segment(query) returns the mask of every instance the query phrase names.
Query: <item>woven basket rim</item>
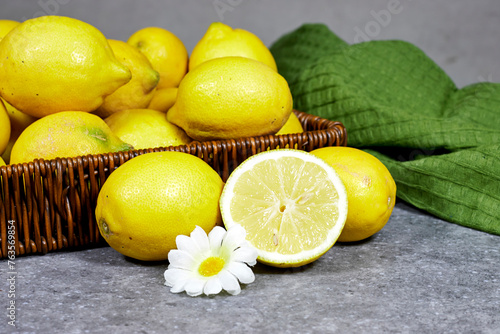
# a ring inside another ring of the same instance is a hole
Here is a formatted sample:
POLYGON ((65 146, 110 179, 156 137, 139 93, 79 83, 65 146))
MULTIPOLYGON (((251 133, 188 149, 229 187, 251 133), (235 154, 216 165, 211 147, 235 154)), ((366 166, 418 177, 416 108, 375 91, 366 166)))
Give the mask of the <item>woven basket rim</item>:
MULTIPOLYGON (((8 164, 4 166, 0 166, 0 170, 6 167, 8 176, 12 173, 10 169, 14 168, 32 171, 37 167, 48 166, 55 164, 61 164, 66 165, 69 163, 77 164, 79 160, 84 162, 88 160, 103 159, 116 159, 116 154, 127 154, 133 157, 144 154, 153 152, 171 150, 178 150, 182 152, 191 152, 193 147, 205 146, 212 147, 219 147, 224 144, 240 141, 249 141, 253 140, 257 142, 264 142, 270 138, 286 139, 292 136, 302 136, 305 134, 316 134, 327 129, 339 129, 343 128, 343 124, 338 121, 332 121, 294 109, 293 111, 300 119, 305 117, 309 118, 309 122, 313 123, 317 121, 323 121, 326 125, 325 129, 314 130, 296 134, 289 134, 279 135, 273 134, 250 137, 244 137, 232 139, 223 139, 207 141, 196 141, 194 140, 187 144, 172 146, 163 146, 144 149, 133 149, 125 151, 113 152, 94 154, 81 155, 70 157, 58 157, 50 159, 38 158, 28 162, 13 164, 8 164)), ((347 131, 343 130, 344 147, 347 143, 347 131)))

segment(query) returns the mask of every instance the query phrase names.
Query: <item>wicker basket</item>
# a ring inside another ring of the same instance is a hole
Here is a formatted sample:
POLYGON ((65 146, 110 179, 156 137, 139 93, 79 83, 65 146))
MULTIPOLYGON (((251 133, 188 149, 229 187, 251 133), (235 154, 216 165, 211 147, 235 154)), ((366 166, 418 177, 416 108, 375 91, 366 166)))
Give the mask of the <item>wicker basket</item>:
POLYGON ((99 191, 102 185, 111 172, 129 159, 142 154, 161 151, 180 151, 200 157, 212 167, 226 181, 232 170, 248 157, 265 150, 287 147, 308 151, 327 146, 345 146, 347 141, 346 130, 340 122, 334 122, 301 112, 295 111, 306 132, 299 134, 275 135, 207 142, 193 142, 187 145, 95 155, 47 160, 40 159, 33 162, 0 167, 0 258, 7 258, 9 254, 9 233, 14 243, 16 256, 31 254, 42 254, 59 250, 75 250, 93 247, 105 244, 99 233, 94 212, 99 191))

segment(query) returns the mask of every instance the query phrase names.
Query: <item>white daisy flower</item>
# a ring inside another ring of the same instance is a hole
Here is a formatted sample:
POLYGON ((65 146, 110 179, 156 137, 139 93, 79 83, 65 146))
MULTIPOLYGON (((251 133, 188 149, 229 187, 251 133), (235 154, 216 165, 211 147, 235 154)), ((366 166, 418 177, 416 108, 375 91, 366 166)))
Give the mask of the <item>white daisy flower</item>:
POLYGON ((243 227, 236 225, 227 231, 221 227, 217 226, 207 235, 201 227, 197 226, 189 236, 181 235, 176 237, 177 249, 171 250, 168 255, 169 265, 164 274, 167 286, 171 287, 170 292, 177 293, 184 291, 191 296, 197 296, 203 293, 207 295, 218 294, 223 289, 234 296, 241 292, 240 283, 247 284, 251 283, 256 279, 250 267, 256 264, 257 252, 245 239, 246 233, 243 227))

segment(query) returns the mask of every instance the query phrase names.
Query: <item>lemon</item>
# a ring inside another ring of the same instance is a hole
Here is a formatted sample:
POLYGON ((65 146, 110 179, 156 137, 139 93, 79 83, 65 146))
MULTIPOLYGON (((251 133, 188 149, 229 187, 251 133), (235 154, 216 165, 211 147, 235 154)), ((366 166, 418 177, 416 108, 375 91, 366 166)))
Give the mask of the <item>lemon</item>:
POLYGON ((16 21, 10 20, 0 20, 0 40, 6 35, 14 28, 21 23, 16 21))
POLYGON ((42 117, 56 112, 72 110, 77 111, 93 111, 103 103, 103 97, 110 94, 130 80, 131 74, 127 67, 117 61, 105 37, 95 27, 76 19, 58 16, 44 16, 25 21, 16 27, 0 41, 0 95, 17 109, 33 117, 42 117))
POLYGON ((2 155, 2 157, 6 162, 10 162, 10 156, 12 148, 15 142, 18 138, 24 129, 36 120, 37 118, 25 114, 21 112, 4 100, 0 98, 0 100, 4 103, 10 120, 11 128, 10 138, 8 143, 2 155))
POLYGON ((114 114, 105 119, 112 132, 118 136, 122 140, 130 144, 136 149, 143 149, 159 147, 177 146, 189 143, 191 140, 182 129, 171 123, 166 120, 166 115, 160 111, 148 109, 131 109, 121 111, 114 114))
POLYGON ((208 140, 238 138, 270 134, 274 134, 286 123, 292 110, 292 96, 286 80, 279 74, 263 63, 245 57, 223 57, 207 61, 188 73, 180 84, 176 101, 173 107, 167 112, 167 119, 185 130, 188 136, 196 140, 208 140))
POLYGON ((270 51, 256 35, 244 29, 232 29, 231 27, 220 22, 215 22, 210 25, 202 39, 197 43, 192 52, 189 61, 189 70, 192 70, 204 62, 211 59, 230 56, 238 56, 245 57, 260 61, 269 66, 277 72, 277 67, 274 59, 270 51))
POLYGON ((166 88, 155 91, 153 98, 149 104, 148 109, 157 110, 165 113, 174 105, 177 98, 178 88, 174 87, 172 88, 166 88))
POLYGON ((7 165, 6 164, 4 160, 3 161, 2 157, 0 157, 0 167, 3 166, 7 165))
POLYGON ((10 120, 5 107, 1 100, 0 101, 0 153, 4 152, 8 144, 10 138, 11 130, 11 125, 10 120))
POLYGON ((115 135, 111 131, 107 125, 102 119, 95 115, 87 113, 74 111, 67 111, 58 113, 44 117, 34 122, 23 131, 13 146, 11 154, 10 163, 13 164, 32 161, 37 158, 50 159, 58 157, 72 157, 90 154, 100 154, 104 153, 128 150, 132 148, 132 146, 123 142, 115 135))
POLYGON ((107 117, 115 112, 128 109, 146 108, 152 99, 159 80, 159 73, 155 71, 147 58, 138 50, 125 42, 116 40, 108 40, 108 41, 117 59, 131 71, 132 77, 130 81, 105 98, 103 103, 94 113, 103 118, 107 117))
POLYGON ((277 135, 281 135, 297 133, 304 133, 303 128, 301 123, 297 116, 292 112, 290 116, 285 124, 276 134, 277 135))
POLYGON ((139 49, 149 60, 155 70, 159 72, 160 76, 160 80, 157 87, 159 89, 177 87, 187 71, 188 61, 188 53, 182 41, 173 33, 165 29, 157 27, 148 27, 137 31, 129 37, 127 43, 139 49))
POLYGON ((375 234, 385 226, 391 215, 396 201, 396 184, 387 168, 374 156, 358 149, 346 147, 326 147, 311 151, 312 154, 324 160, 335 169, 345 185, 348 194, 349 208, 346 224, 338 241, 349 242, 363 240, 375 234))
POLYGON ((189 154, 171 151, 145 154, 134 158, 116 169, 105 182, 98 196, 96 210, 96 217, 101 234, 112 248, 125 255, 140 260, 149 261, 166 260, 169 250, 176 248, 176 235, 189 235, 197 225, 208 233, 214 226, 222 224, 218 201, 224 184, 219 175, 207 164, 199 158, 189 154))
POLYGON ((348 207, 346 190, 334 169, 322 160, 306 152, 297 150, 282 149, 266 151, 255 155, 246 160, 231 173, 221 195, 220 204, 224 225, 228 228, 236 224, 241 225, 247 232, 246 237, 249 243, 257 249, 259 261, 276 267, 295 267, 307 264, 319 258, 333 246, 340 234, 346 220, 348 207))

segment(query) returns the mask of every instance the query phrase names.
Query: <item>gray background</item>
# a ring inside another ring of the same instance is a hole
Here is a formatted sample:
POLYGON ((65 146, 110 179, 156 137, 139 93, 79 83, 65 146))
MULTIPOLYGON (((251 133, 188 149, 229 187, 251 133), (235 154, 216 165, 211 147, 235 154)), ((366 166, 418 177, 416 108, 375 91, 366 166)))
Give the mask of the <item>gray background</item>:
POLYGON ((413 43, 422 49, 448 73, 459 87, 480 81, 500 82, 500 0, 356 0, 352 1, 304 0, 209 0, 205 1, 183 0, 0 0, 0 18, 22 20, 46 14, 64 15, 80 19, 97 27, 109 38, 125 40, 135 31, 147 26, 160 26, 173 32, 184 42, 189 52, 203 35, 211 21, 221 21, 233 27, 244 28, 256 34, 269 46, 282 35, 295 29, 305 22, 321 22, 326 24, 337 34, 350 43, 363 39, 402 39, 413 43), (391 15, 389 9, 392 5, 395 9, 391 15), (361 39, 360 31, 365 34, 361 39), (381 13, 389 13, 390 17, 381 13))

